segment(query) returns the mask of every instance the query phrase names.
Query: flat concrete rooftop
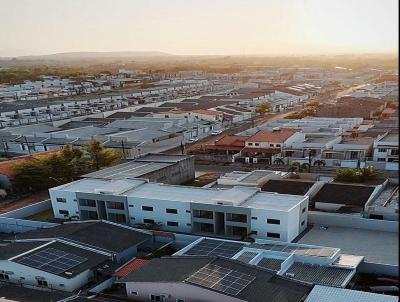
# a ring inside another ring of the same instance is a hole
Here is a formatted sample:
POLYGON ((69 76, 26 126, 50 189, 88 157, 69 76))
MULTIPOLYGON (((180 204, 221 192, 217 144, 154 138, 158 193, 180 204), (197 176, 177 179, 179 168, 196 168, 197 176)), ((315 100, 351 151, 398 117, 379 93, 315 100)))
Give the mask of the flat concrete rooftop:
POLYGON ((398 237, 398 233, 381 231, 369 230, 346 227, 328 226, 327 230, 320 229, 320 225, 314 225, 311 230, 304 235, 298 242, 300 243, 332 247, 340 248, 342 253, 355 255, 364 256, 366 262, 378 263, 383 264, 398 265, 398 255, 399 251, 398 246, 399 242, 398 237))

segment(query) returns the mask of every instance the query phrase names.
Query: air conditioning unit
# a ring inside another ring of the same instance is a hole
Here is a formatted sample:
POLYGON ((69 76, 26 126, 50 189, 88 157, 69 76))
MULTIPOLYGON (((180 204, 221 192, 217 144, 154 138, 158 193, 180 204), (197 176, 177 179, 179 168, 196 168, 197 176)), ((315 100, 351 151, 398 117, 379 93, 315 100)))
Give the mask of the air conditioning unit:
POLYGON ((286 276, 293 278, 295 275, 292 273, 285 273, 286 276))

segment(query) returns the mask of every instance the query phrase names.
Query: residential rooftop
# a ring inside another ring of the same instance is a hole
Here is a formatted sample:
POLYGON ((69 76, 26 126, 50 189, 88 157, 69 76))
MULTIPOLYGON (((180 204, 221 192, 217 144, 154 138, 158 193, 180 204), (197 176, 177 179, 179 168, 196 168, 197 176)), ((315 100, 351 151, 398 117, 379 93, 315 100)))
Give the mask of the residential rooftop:
POLYGON ((322 246, 339 247, 343 253, 354 255, 365 256, 365 262, 377 263, 393 265, 398 265, 399 241, 397 232, 379 231, 354 228, 348 227, 328 226, 327 229, 323 228, 320 228, 320 225, 315 225, 297 242, 304 244, 313 244, 322 246))
POLYGON ((238 186, 228 189, 203 188, 173 185, 169 185, 157 183, 150 183, 145 180, 139 179, 123 179, 111 180, 86 178, 71 183, 50 189, 63 191, 121 195, 130 197, 170 201, 230 205, 244 207, 284 211, 288 211, 303 201, 305 197, 265 192, 261 192, 258 188, 238 186))
MULTIPOLYGON (((21 233, 15 236, 15 238, 20 240, 25 239, 57 239, 55 238, 69 240, 72 242, 78 242, 85 245, 112 252, 120 252, 132 246, 134 246, 152 238, 151 233, 141 230, 133 229, 133 228, 105 221, 100 221, 67 222, 50 228, 39 229, 21 233), (113 241, 109 239, 113 237, 113 241)), ((36 241, 29 243, 38 243, 36 241)), ((28 245, 28 242, 23 243, 28 245)))
POLYGON ((318 202, 322 203, 326 203, 343 204, 349 206, 359 206, 363 207, 370 197, 375 190, 375 186, 355 185, 350 184, 332 183, 327 183, 323 185, 323 186, 311 200, 313 203, 318 202))
POLYGON ((26 287, 22 288, 20 286, 8 283, 0 283, 0 301, 5 302, 35 302, 39 301, 44 302, 51 302, 60 301, 67 298, 71 297, 71 293, 60 291, 54 291, 56 290, 48 291, 38 290, 26 287))
POLYGON ((215 257, 183 256, 173 256, 154 259, 149 263, 138 268, 122 279, 118 282, 180 282, 202 287, 208 290, 217 292, 243 301, 256 302, 265 301, 266 296, 271 302, 295 302, 304 300, 311 289, 311 286, 284 278, 276 275, 272 272, 258 267, 244 264, 239 261, 215 257), (214 268, 241 275, 248 280, 245 285, 240 288, 239 292, 235 291, 226 291, 213 285, 213 283, 198 283, 196 275, 214 268))
POLYGON ((339 288, 317 285, 316 284, 307 297, 305 302, 335 302, 339 301, 354 302, 398 302, 398 297, 367 292, 348 289, 339 288))
POLYGON ((282 194, 301 195, 305 195, 315 183, 314 181, 304 180, 271 179, 265 183, 261 188, 262 191, 270 192, 274 192, 282 194))

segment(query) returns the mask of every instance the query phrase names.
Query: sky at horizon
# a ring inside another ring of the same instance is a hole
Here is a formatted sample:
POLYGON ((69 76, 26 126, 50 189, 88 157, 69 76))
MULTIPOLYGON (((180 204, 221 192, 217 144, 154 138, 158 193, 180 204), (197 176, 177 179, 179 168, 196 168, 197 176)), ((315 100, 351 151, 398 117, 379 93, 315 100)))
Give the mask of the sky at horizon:
POLYGON ((16 0, 0 0, 0 56, 38 55, 65 52, 90 51, 160 51, 173 54, 186 55, 249 55, 254 54, 277 55, 293 55, 355 53, 398 53, 398 0, 224 0, 16 0))

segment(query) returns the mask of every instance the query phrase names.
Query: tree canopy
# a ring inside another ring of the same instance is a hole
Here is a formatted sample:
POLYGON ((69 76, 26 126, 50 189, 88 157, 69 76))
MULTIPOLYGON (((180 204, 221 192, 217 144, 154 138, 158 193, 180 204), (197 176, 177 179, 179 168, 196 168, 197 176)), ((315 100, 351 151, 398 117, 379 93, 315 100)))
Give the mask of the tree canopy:
POLYGON ((44 190, 55 186, 70 182, 75 180, 83 174, 117 163, 121 158, 121 154, 114 150, 104 148, 99 141, 93 140, 86 146, 82 148, 76 148, 69 145, 64 146, 59 152, 54 153, 44 156, 36 157, 24 162, 17 164, 12 167, 17 173, 13 180, 13 190, 22 193, 44 190))
POLYGON ((264 114, 270 111, 271 111, 272 108, 270 104, 266 102, 261 102, 256 108, 256 113, 260 114, 264 114))

